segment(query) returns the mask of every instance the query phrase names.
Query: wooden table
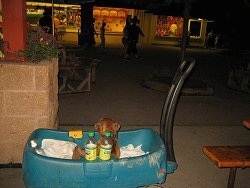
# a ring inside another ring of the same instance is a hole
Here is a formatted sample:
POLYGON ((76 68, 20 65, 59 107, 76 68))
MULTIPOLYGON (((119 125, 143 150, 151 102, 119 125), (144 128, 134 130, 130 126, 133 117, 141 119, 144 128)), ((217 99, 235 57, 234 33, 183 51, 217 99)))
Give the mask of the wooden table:
MULTIPOLYGON (((203 146, 202 150, 205 155, 216 165, 220 168, 230 168, 229 176, 228 181, 227 188, 233 188, 235 180, 237 168, 249 168, 250 166, 250 145, 247 145, 243 146, 203 146)), ((243 123, 244 126, 250 129, 250 120, 244 120, 243 123)))
POLYGON ((237 168, 249 168, 250 166, 250 145, 245 145, 247 146, 204 146, 203 149, 203 153, 215 164, 220 168, 230 168, 230 169, 227 188, 233 188, 235 180, 237 168))
POLYGON ((245 120, 244 119, 243 124, 245 127, 250 129, 250 120, 245 120))

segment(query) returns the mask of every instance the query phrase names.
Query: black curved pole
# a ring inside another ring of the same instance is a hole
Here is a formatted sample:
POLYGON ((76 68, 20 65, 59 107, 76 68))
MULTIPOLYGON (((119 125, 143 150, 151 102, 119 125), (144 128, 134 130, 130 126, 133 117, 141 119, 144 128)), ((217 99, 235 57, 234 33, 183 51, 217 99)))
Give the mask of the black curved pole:
POLYGON ((175 116, 177 106, 181 92, 184 82, 189 74, 190 74, 196 62, 194 58, 188 58, 190 59, 185 59, 181 64, 176 72, 171 84, 167 95, 163 106, 162 111, 160 123, 160 135, 166 147, 167 151, 167 159, 168 161, 172 161, 176 163, 176 161, 173 144, 173 124, 175 116))

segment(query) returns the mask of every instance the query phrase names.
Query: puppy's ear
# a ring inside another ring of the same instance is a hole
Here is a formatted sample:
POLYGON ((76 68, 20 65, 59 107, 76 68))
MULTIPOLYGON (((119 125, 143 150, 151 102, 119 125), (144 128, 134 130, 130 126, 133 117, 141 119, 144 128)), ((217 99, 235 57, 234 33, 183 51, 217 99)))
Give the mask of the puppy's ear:
POLYGON ((93 126, 95 126, 95 130, 99 131, 99 127, 100 125, 101 124, 97 123, 93 126))
POLYGON ((103 121, 103 118, 99 120, 94 126, 95 126, 95 130, 99 131, 101 124, 102 119, 103 121))
POLYGON ((116 132, 120 129, 121 126, 116 122, 114 124, 113 122, 112 129, 115 133, 116 132))

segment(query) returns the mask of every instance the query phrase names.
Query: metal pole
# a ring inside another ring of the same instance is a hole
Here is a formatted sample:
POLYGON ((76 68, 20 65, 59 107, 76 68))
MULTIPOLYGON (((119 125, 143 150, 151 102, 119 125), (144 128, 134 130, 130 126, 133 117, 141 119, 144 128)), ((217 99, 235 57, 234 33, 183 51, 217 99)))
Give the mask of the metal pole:
POLYGON ((181 52, 181 58, 180 60, 182 63, 185 58, 186 54, 187 36, 188 38, 188 28, 189 16, 190 18, 189 14, 190 4, 190 0, 185 0, 184 17, 183 32, 182 37, 181 52))
POLYGON ((52 0, 52 30, 53 38, 55 33, 54 24, 54 0, 52 0))

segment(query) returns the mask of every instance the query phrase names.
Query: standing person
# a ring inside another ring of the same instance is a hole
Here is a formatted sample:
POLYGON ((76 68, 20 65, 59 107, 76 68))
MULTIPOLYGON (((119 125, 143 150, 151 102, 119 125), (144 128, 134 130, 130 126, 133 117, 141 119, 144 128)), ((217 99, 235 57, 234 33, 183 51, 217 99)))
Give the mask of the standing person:
POLYGON ((39 26, 41 26, 43 29, 45 31, 51 34, 52 34, 52 10, 50 8, 46 8, 48 9, 45 9, 43 13, 43 17, 40 18, 38 22, 39 26))
POLYGON ((105 47, 105 30, 106 22, 104 21, 103 20, 102 25, 100 29, 100 36, 101 42, 100 46, 103 50, 105 47))
POLYGON ((124 60, 129 60, 129 55, 132 54, 134 55, 136 59, 140 58, 138 54, 137 46, 138 40, 139 42, 139 37, 140 35, 144 37, 145 36, 141 29, 138 25, 140 22, 137 18, 137 16, 136 16, 132 19, 132 23, 128 30, 128 46, 124 60))
POLYGON ((60 23, 60 21, 57 15, 54 15, 53 19, 54 23, 54 30, 56 36, 57 34, 59 29, 60 23))
POLYGON ((88 47, 94 47, 96 43, 95 38, 95 34, 97 38, 98 36, 98 35, 94 27, 94 24, 95 20, 93 17, 92 25, 91 23, 89 30, 90 28, 89 33, 89 40, 87 48, 88 47))
POLYGON ((218 46, 220 38, 220 34, 216 34, 214 42, 215 49, 217 49, 219 45, 218 46))
POLYGON ((131 16, 128 16, 126 19, 125 27, 123 29, 123 34, 122 41, 123 47, 120 53, 120 57, 124 57, 126 53, 128 46, 128 34, 129 28, 131 25, 131 16))
POLYGON ((212 46, 210 45, 214 42, 212 42, 214 38, 214 32, 215 31, 211 30, 206 37, 205 42, 204 48, 208 48, 212 46))
POLYGON ((67 20, 66 15, 63 15, 60 22, 62 26, 63 25, 67 25, 67 20))

